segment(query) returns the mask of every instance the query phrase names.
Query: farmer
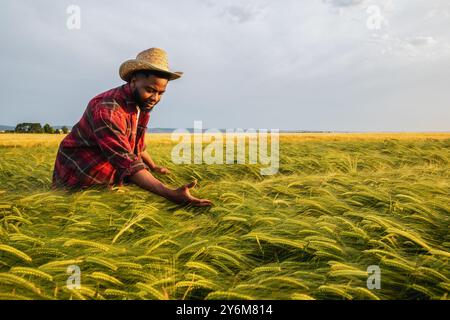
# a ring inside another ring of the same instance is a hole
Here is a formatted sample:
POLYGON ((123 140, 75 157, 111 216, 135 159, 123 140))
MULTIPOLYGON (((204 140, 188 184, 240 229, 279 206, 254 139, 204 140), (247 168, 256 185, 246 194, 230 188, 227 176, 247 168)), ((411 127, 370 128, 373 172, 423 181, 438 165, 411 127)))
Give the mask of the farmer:
POLYGON ((155 178, 150 171, 160 174, 169 174, 169 169, 156 165, 146 150, 144 139, 151 111, 160 100, 166 89, 168 82, 182 77, 183 72, 173 72, 169 69, 166 52, 158 48, 151 48, 138 54, 136 58, 122 63, 119 70, 120 77, 127 83, 98 95, 90 101, 82 117, 60 144, 55 163, 52 184, 52 188, 79 189, 95 185, 102 185, 110 188, 114 185, 120 186, 126 184, 133 183, 142 188, 180 204, 191 204, 195 206, 211 206, 211 200, 194 198, 188 191, 196 185, 195 181, 175 189, 171 189, 155 178))

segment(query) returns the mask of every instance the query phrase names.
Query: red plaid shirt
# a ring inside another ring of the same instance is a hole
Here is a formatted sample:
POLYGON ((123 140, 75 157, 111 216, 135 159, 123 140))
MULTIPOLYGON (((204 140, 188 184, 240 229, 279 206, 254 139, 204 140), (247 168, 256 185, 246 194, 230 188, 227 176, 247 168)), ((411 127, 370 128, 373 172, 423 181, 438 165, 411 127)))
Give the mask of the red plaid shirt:
POLYGON ((145 150, 144 140, 150 113, 139 110, 134 100, 129 84, 125 84, 98 95, 91 100, 79 122, 73 127, 71 131, 61 142, 57 155, 54 168, 52 186, 56 188, 61 187, 70 189, 75 188, 84 188, 93 185, 104 185, 108 187, 115 185, 123 185, 124 179, 143 169, 147 168, 140 157, 140 153, 145 150))

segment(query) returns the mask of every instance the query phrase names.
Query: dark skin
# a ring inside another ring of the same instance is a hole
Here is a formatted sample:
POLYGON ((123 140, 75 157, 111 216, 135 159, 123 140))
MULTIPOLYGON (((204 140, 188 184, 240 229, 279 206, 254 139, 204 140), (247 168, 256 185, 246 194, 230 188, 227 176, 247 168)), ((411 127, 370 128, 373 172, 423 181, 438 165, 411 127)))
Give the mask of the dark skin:
MULTIPOLYGON (((213 205, 211 201, 207 199, 200 199, 195 197, 190 194, 190 189, 194 187, 197 182, 193 181, 176 189, 171 189, 155 178, 151 172, 147 170, 141 170, 130 177, 131 181, 140 187, 151 192, 166 198, 167 199, 178 204, 188 204, 201 207, 213 205)), ((139 101, 139 105, 144 109, 151 109, 159 102, 167 87, 168 80, 154 75, 150 75, 146 77, 142 75, 137 75, 130 78, 130 87, 135 96, 139 101)), ((142 161, 148 165, 152 172, 167 174, 171 172, 166 168, 156 165, 148 153, 145 151, 140 154, 142 161)))

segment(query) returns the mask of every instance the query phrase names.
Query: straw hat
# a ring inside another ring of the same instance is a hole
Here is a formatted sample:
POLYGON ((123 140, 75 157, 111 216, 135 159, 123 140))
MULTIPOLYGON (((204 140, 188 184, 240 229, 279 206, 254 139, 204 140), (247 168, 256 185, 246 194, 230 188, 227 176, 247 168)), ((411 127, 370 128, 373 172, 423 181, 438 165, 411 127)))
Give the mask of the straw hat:
POLYGON ((169 80, 174 80, 180 78, 184 72, 174 72, 170 70, 168 64, 167 53, 163 50, 159 48, 150 48, 139 53, 135 59, 128 60, 121 64, 119 71, 120 76, 124 81, 129 82, 130 79, 133 72, 140 70, 155 70, 163 72, 169 74, 169 80))

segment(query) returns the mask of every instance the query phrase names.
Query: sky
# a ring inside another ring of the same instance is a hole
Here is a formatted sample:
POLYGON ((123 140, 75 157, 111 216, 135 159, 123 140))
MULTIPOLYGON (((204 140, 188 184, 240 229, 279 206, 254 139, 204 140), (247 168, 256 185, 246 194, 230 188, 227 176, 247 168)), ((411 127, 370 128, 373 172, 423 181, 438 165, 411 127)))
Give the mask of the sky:
POLYGON ((297 130, 366 131, 450 131, 450 0, 351 0, 215 1, 211 0, 121 1, 46 1, 1 0, 0 9, 0 66, 2 76, 0 80, 0 125, 14 125, 20 122, 37 122, 72 126, 80 119, 90 99, 100 93, 123 84, 118 72, 121 63, 136 56, 140 51, 156 46, 167 51, 171 70, 184 72, 183 77, 170 82, 161 101, 152 112, 148 128, 191 128, 196 120, 202 121, 205 128, 241 128, 297 130), (76 15, 71 6, 79 8, 79 21, 76 15))

